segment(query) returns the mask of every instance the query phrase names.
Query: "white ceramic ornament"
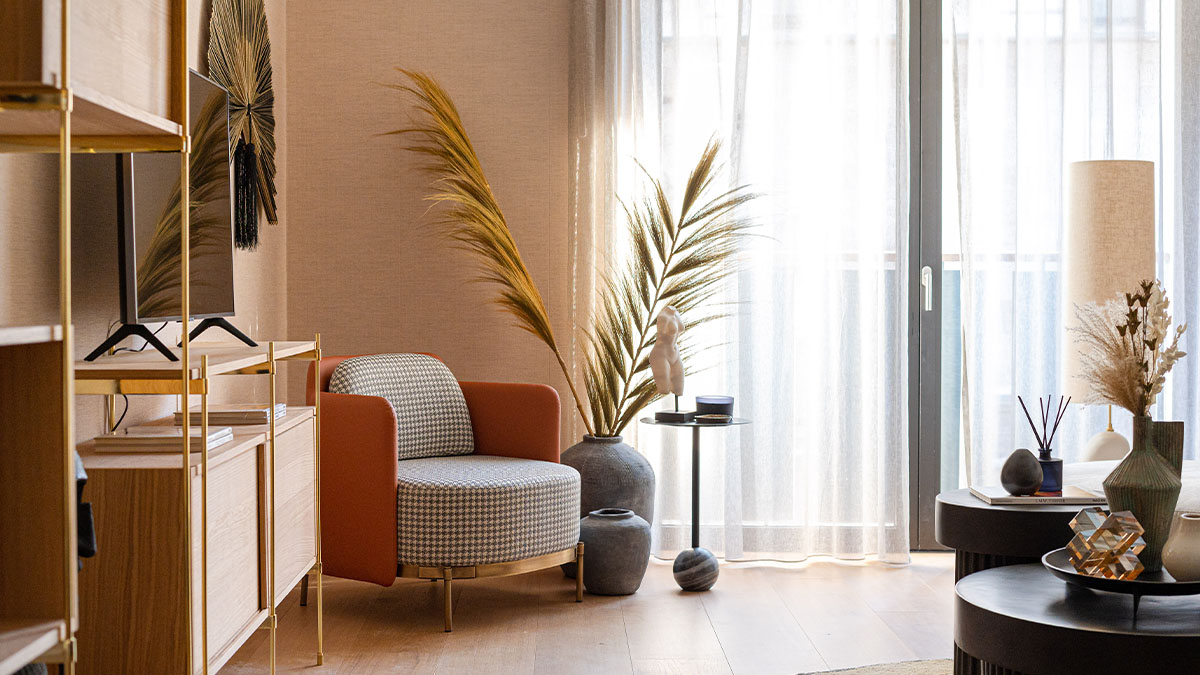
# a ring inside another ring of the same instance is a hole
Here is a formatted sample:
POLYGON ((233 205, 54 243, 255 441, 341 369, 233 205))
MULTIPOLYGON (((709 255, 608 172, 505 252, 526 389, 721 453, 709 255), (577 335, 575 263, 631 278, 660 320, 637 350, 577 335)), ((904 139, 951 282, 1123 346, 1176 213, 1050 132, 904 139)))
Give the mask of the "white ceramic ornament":
POLYGON ((684 368, 676 342, 684 326, 677 310, 671 306, 666 306, 656 318, 657 331, 655 343, 649 355, 649 362, 658 393, 682 396, 684 387, 684 368))

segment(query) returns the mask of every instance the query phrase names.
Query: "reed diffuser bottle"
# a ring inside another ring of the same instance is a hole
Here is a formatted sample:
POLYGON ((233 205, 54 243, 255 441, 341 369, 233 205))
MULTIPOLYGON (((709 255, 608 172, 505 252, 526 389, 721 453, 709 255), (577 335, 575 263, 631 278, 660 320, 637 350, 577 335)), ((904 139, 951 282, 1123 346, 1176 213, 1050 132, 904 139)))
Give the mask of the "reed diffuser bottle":
POLYGON ((1041 421, 1040 433, 1022 398, 1018 396, 1019 401, 1038 443, 1038 461, 1042 469, 1043 478, 1041 486, 1036 494, 1040 496, 1061 496, 1063 488, 1063 459, 1052 457, 1052 442, 1060 423, 1071 401, 1070 397, 1059 397, 1057 408, 1052 408, 1052 397, 1047 396, 1043 407, 1043 400, 1039 396, 1038 405, 1041 421))

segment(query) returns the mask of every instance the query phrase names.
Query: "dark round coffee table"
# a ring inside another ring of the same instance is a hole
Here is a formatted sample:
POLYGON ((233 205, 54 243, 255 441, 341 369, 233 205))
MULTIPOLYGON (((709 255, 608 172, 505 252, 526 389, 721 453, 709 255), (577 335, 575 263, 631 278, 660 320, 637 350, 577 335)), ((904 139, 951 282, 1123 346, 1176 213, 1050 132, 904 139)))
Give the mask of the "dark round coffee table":
POLYGON ((980 672, 1013 675, 1096 675, 1100 673, 1147 673, 1164 674, 1200 672, 1200 596, 1144 597, 1135 619, 1131 596, 1079 588, 1051 575, 1041 564, 1024 564, 987 569, 966 576, 956 583, 955 646, 983 663, 980 672))
POLYGON ((954 549, 956 553, 955 580, 977 571, 1005 565, 1038 562, 1046 552, 1065 546, 1072 536, 1070 522, 1084 506, 1074 505, 990 505, 975 497, 966 488, 938 494, 935 507, 935 539, 944 546, 954 549))

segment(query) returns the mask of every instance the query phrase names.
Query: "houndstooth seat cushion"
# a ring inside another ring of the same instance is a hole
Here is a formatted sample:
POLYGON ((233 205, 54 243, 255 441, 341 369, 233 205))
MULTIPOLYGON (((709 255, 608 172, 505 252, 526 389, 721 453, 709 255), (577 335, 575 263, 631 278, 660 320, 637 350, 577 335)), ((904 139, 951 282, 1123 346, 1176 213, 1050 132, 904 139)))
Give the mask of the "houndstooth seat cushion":
POLYGON ((419 354, 380 354, 346 359, 338 364, 331 375, 328 391, 335 393, 379 396, 389 401, 395 411, 398 431, 397 459, 466 455, 474 452, 474 439, 470 416, 464 397, 456 379, 447 367, 437 359, 419 354))
POLYGON ((468 456, 400 461, 398 467, 397 506, 397 529, 398 559, 401 564, 455 567, 514 561, 560 551, 574 546, 579 539, 580 476, 573 467, 542 461, 481 455, 468 456))

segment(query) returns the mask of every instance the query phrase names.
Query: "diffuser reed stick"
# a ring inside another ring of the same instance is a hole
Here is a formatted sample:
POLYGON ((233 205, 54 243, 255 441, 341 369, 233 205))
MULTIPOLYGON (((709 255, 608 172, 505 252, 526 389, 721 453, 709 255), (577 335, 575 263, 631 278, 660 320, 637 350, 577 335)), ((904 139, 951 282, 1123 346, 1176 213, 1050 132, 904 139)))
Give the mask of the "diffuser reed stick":
POLYGON ((1071 397, 1060 397, 1052 418, 1051 414, 1053 400, 1051 396, 1047 396, 1043 407, 1043 399, 1039 396, 1038 407, 1041 419, 1041 429, 1040 433, 1022 398, 1018 395, 1018 399, 1037 441, 1040 449, 1051 449, 1051 444, 1063 417, 1071 401, 1071 397))

